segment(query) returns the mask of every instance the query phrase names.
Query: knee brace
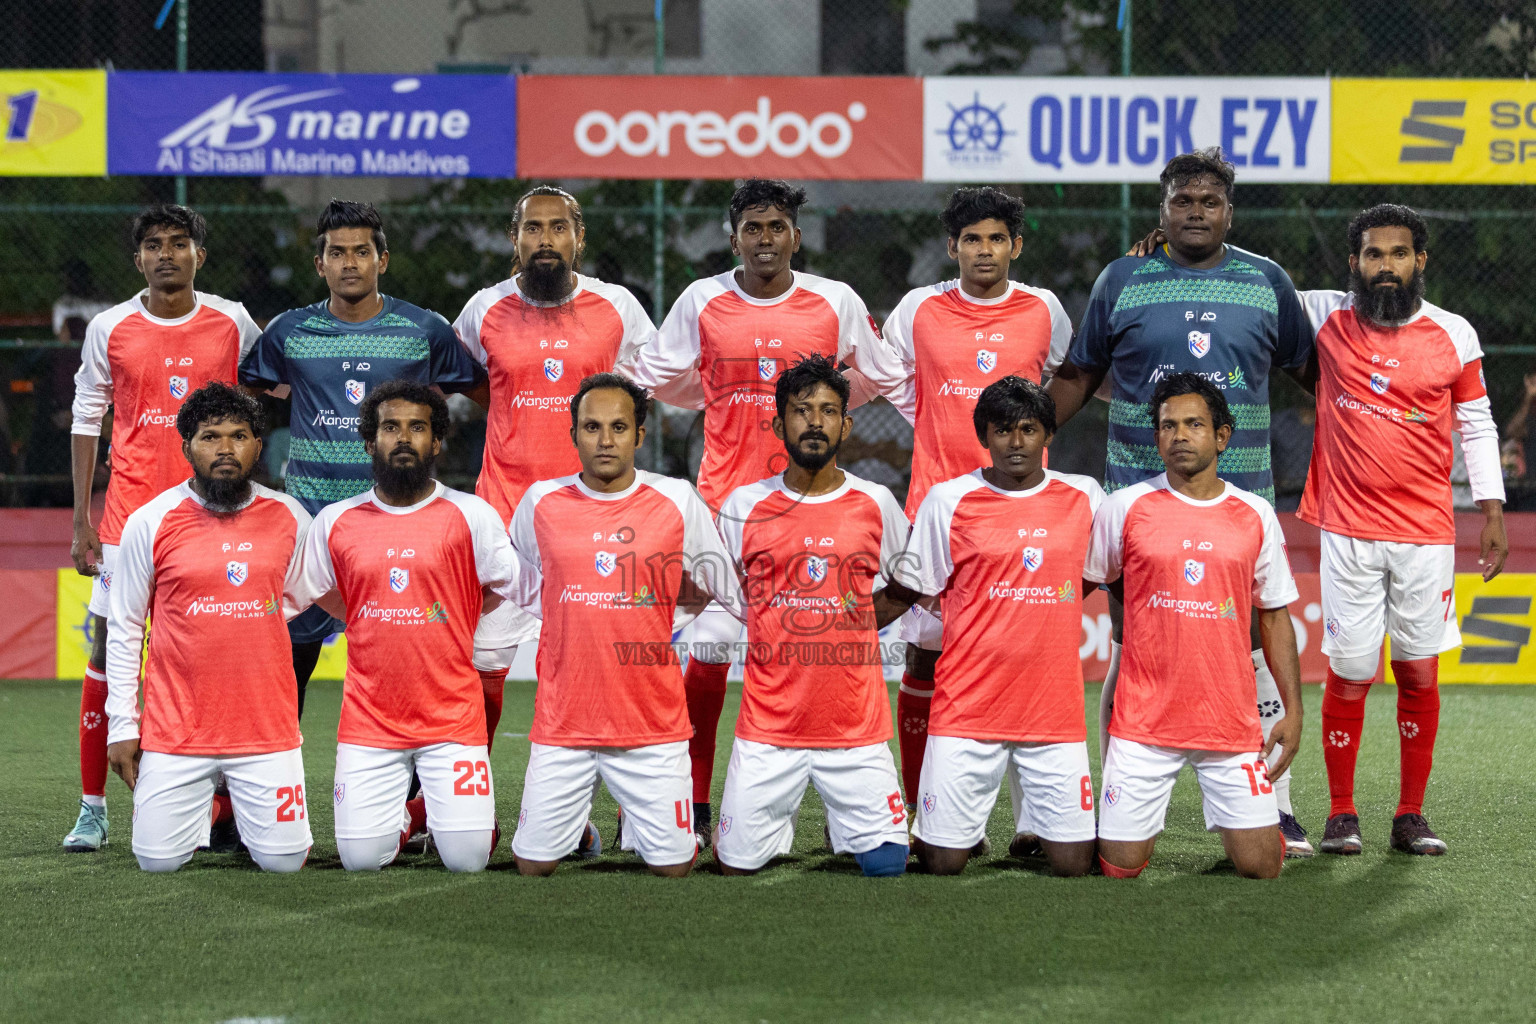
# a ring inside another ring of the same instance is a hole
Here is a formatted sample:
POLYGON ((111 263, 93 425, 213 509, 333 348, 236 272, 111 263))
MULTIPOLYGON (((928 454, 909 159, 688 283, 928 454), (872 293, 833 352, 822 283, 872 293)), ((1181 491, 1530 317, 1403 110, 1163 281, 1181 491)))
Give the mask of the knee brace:
POLYGON ((887 842, 870 851, 853 855, 865 877, 888 877, 899 876, 905 872, 910 849, 906 844, 887 842))

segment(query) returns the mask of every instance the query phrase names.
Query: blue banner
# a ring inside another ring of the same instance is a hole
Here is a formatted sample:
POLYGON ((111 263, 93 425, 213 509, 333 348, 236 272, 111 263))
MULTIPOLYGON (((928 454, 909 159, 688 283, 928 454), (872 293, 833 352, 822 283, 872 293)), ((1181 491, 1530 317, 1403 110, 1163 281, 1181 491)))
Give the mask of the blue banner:
POLYGON ((516 173, 516 78, 507 75, 427 75, 114 72, 108 75, 108 174, 134 175, 284 175, 450 177, 514 177, 516 173))

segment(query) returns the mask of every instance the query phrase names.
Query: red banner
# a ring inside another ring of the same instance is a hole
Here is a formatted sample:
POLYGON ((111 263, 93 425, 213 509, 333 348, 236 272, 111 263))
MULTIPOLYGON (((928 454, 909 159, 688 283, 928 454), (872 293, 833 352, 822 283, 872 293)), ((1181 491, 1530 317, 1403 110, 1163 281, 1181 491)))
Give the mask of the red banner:
POLYGON ((776 177, 794 179, 912 180, 922 178, 922 83, 918 78, 862 77, 784 78, 769 77, 609 76, 533 76, 520 77, 518 95, 520 177, 709 178, 776 177))

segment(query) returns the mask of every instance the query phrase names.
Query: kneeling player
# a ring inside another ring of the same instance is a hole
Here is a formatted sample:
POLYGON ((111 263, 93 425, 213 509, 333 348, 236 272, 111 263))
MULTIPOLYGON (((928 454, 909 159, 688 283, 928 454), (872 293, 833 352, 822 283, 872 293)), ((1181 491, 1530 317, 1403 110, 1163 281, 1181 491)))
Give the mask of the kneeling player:
POLYGON ((215 785, 220 774, 226 779, 239 833, 257 864, 266 871, 291 872, 301 868, 312 842, 307 816, 295 683, 284 616, 298 611, 292 597, 309 516, 292 498, 250 482, 261 452, 262 411, 256 400, 216 381, 196 390, 182 406, 175 421, 194 477, 158 495, 127 518, 110 597, 107 661, 110 764, 134 792, 133 850, 144 871, 170 872, 185 864, 208 836, 215 785), (140 659, 148 616, 154 618, 145 674, 142 730, 138 702, 140 659))
POLYGON ((1163 826, 1173 785, 1184 764, 1195 768, 1202 792, 1207 829, 1220 832, 1225 850, 1242 877, 1277 878, 1285 856, 1278 809, 1265 759, 1277 745, 1282 748, 1272 774, 1283 774, 1299 745, 1302 718, 1297 650, 1287 605, 1297 597, 1278 520, 1266 501, 1217 477, 1217 457, 1231 438, 1233 419, 1222 392, 1201 375, 1177 372, 1159 382, 1149 409, 1165 474, 1111 494, 1096 519, 1084 578, 1106 584, 1123 599, 1125 640, 1104 765, 1098 850, 1105 875, 1134 878, 1145 866, 1163 826), (1246 626, 1256 606, 1264 655, 1276 679, 1286 714, 1263 740, 1246 626))
POLYGON ((914 591, 942 598, 944 646, 935 669, 933 702, 921 775, 914 837, 919 858, 932 874, 959 874, 981 839, 1005 774, 1016 797, 1016 832, 1038 835, 1054 874, 1084 875, 1092 865, 1095 829, 1078 644, 1083 601, 1093 584, 1080 585, 1095 512, 1105 497, 1091 478, 1046 471, 1042 460, 1055 428, 1054 402, 1038 384, 1010 375, 985 387, 972 414, 977 438, 990 455, 992 465, 933 486, 919 508, 903 571, 914 591))
POLYGON ((404 809, 413 769, 421 781, 427 826, 444 864, 452 872, 484 869, 495 841, 495 805, 488 759, 489 741, 481 681, 473 662, 475 629, 488 602, 495 606, 514 578, 515 560, 498 514, 483 499, 444 487, 431 476, 450 419, 446 400, 431 387, 414 381, 394 379, 373 390, 360 404, 359 434, 373 462, 374 488, 321 510, 306 544, 299 600, 313 600, 348 624, 349 654, 339 727, 334 796, 336 838, 343 865, 349 870, 376 870, 390 863, 414 829, 404 809))
POLYGON ((917 596, 894 582, 875 594, 875 580, 889 576, 907 541, 908 522, 890 490, 839 469, 837 449, 853 428, 846 411, 850 385, 826 356, 812 355, 791 366, 776 382, 774 429, 791 459, 784 473, 737 489, 723 504, 718 522, 747 585, 748 655, 742 705, 722 799, 714 849, 725 874, 751 874, 792 848, 796 815, 808 782, 816 787, 826 807, 828 832, 835 852, 853 854, 866 876, 902 875, 908 856, 905 808, 890 747, 892 725, 876 630, 908 609, 917 596))
POLYGON ((510 532, 520 564, 520 579, 509 595, 542 619, 536 668, 538 684, 521 813, 513 844, 519 870, 526 875, 547 875, 582 842, 597 781, 601 779, 619 803, 628 842, 658 876, 681 877, 691 870, 698 848, 693 829, 688 717, 680 662, 670 643, 680 588, 685 572, 709 596, 729 608, 740 607, 735 575, 707 507, 688 482, 635 470, 649 402, 644 389, 613 373, 600 373, 584 379, 572 403, 572 436, 582 465, 580 474, 535 483, 519 501, 510 532))

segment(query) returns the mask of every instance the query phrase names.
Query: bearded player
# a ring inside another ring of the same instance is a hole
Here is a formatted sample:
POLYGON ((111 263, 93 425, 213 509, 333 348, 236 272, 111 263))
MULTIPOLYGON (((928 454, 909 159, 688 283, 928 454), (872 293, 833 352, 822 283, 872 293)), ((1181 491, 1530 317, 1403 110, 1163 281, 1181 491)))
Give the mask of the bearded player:
MULTIPOLYGON (((258 389, 292 392, 291 441, 284 488, 313 516, 330 503, 367 492, 372 485, 368 457, 358 431, 357 408, 372 388, 389 380, 410 379, 433 384, 449 392, 470 390, 483 378, 441 315, 381 293, 380 282, 391 262, 383 222, 374 205, 332 199, 316 223, 314 268, 327 285, 328 298, 284 313, 272 321, 240 368, 241 383, 258 389)), ((305 689, 327 638, 345 626, 315 605, 290 623, 301 716, 305 689)))
POLYGON ((347 870, 377 870, 390 863, 421 822, 406 821, 402 812, 413 773, 421 780, 426 825, 444 865, 452 872, 484 869, 495 840, 495 809, 483 691, 473 660, 474 633, 486 605, 498 603, 515 576, 515 559, 499 517, 484 500, 443 486, 432 477, 450 417, 442 394, 416 381, 388 381, 377 388, 361 403, 359 433, 373 462, 375 486, 369 491, 323 509, 306 542, 299 599, 325 603, 349 628, 348 663, 341 710, 334 792, 336 840, 347 870))
MULTIPOLYGON (((742 264, 732 271, 691 284, 673 305, 654 343, 639 352, 630 376, 665 401, 705 410, 703 457, 698 476, 699 493, 715 510, 736 489, 786 469, 786 454, 772 432, 776 382, 787 365, 814 353, 848 365, 854 406, 878 393, 897 394, 908 376, 895 354, 879 336, 863 303, 848 285, 790 269, 802 241, 797 219, 807 193, 782 181, 750 179, 737 188, 730 201, 731 248, 742 264)), ((707 608, 695 623, 686 675, 690 719, 696 730, 689 750, 693 766, 695 818, 707 843, 716 740, 732 654, 742 627, 724 608, 707 608)))
MULTIPOLYGON (((1057 404, 1059 422, 1066 423, 1107 379, 1111 389, 1105 488, 1111 492, 1163 473, 1147 403, 1157 382, 1174 372, 1199 372, 1223 391, 1234 418, 1233 432, 1218 462, 1219 474, 1273 504, 1274 492, 1269 443, 1269 376, 1277 366, 1300 381, 1312 348, 1312 330, 1289 276, 1274 262, 1226 243, 1234 215, 1235 168, 1214 148, 1173 157, 1160 173, 1160 227, 1129 256, 1113 261, 1098 278, 1069 354, 1048 386, 1057 404)), ((1271 666, 1262 658, 1256 618, 1250 625, 1251 652, 1265 732, 1277 720, 1282 707, 1271 666)), ((1276 772, 1274 784, 1289 856, 1306 857, 1315 853, 1292 810, 1289 776, 1276 772)), ((1122 650, 1116 639, 1102 690, 1099 717, 1101 750, 1106 745, 1122 650)), ((1111 594, 1110 611, 1119 637, 1121 608, 1111 594)))
POLYGON ((82 796, 77 822, 62 844, 70 852, 89 852, 106 845, 108 826, 104 796, 107 767, 105 705, 107 698, 106 660, 110 590, 123 526, 130 513, 188 476, 188 467, 174 432, 177 414, 188 395, 211 380, 233 380, 241 358, 261 333, 241 304, 194 290, 195 275, 207 259, 205 221, 200 214, 179 205, 148 208, 135 219, 132 229, 134 265, 145 278, 146 288, 131 299, 95 316, 87 327, 73 405, 72 472, 74 487, 74 531, 71 552, 78 573, 94 577, 88 615, 93 646, 82 687, 79 732, 82 796), (111 473, 100 530, 90 523, 91 492, 103 419, 112 412, 111 473))
POLYGON ((889 745, 893 727, 876 630, 907 610, 917 595, 890 581, 908 537, 908 522, 890 490, 838 468, 837 449, 853 428, 847 409, 850 385, 828 357, 814 354, 792 365, 777 380, 774 431, 790 459, 783 473, 736 490, 723 505, 717 521, 745 582, 748 646, 742 704, 721 803, 714 853, 725 874, 752 874, 791 849, 798 810, 807 785, 814 785, 826 808, 827 829, 834 853, 851 853, 866 876, 902 875, 908 858, 907 817, 889 745))
POLYGON ((1438 655, 1461 645, 1454 600, 1455 525, 1451 497, 1452 430, 1460 435, 1472 494, 1486 517, 1480 540, 1480 563, 1485 581, 1501 572, 1508 549, 1502 510, 1504 493, 1496 430, 1486 392, 1477 333, 1465 319, 1423 300, 1427 229, 1422 216, 1405 206, 1382 204, 1361 212, 1348 226, 1351 292, 1305 291, 1301 298, 1317 328, 1317 433, 1299 517, 1321 528, 1320 574, 1325 653, 1330 665, 1323 705, 1323 745, 1332 802, 1321 848, 1326 853, 1359 854, 1363 843, 1354 797, 1354 776, 1368 692, 1379 662, 1383 633, 1390 636, 1401 752, 1400 793, 1390 832, 1391 847, 1411 854, 1440 855, 1448 849, 1422 813, 1439 719, 1438 655))
MULTIPOLYGON (((582 380, 591 375, 625 367, 655 334, 655 327, 627 288, 580 274, 586 239, 582 208, 574 196, 552 185, 532 187, 516 203, 509 232, 515 251, 510 278, 475 293, 453 324, 467 353, 489 374, 488 427, 484 461, 475 491, 509 524, 522 497, 536 481, 575 474, 581 465, 568 439, 570 403, 582 380)), ((476 644, 476 664, 487 687, 489 711, 494 690, 494 715, 500 717, 501 685, 519 644, 538 637, 538 621, 512 603, 504 603, 487 616, 476 644)))
POLYGON ((919 858, 932 874, 959 874, 982 839, 1001 782, 1006 776, 1015 799, 1016 833, 1037 836, 1055 875, 1085 875, 1093 864, 1095 827, 1078 642, 1083 598, 1095 585, 1082 583, 1093 518, 1105 495, 1093 479, 1045 470, 1045 453, 1055 430, 1054 406, 1038 383, 1008 375, 984 388, 973 410, 973 432, 991 465, 934 485, 920 506, 904 564, 912 590, 941 599, 944 650, 936 665, 932 715, 915 809, 914 843, 919 858))
POLYGON ((690 872, 698 850, 691 813, 688 738, 691 732, 677 653, 670 644, 681 585, 686 575, 708 597, 740 610, 735 576, 708 509, 688 482, 636 470, 633 457, 644 438, 648 398, 643 390, 619 374, 603 373, 584 379, 572 403, 570 436, 583 467, 578 474, 534 484, 520 501, 510 532, 521 567, 518 584, 507 594, 542 618, 537 661, 538 685, 520 818, 512 846, 521 874, 549 875, 592 831, 588 818, 596 783, 601 779, 620 805, 625 841, 658 876, 680 877, 690 872))
MULTIPOLYGON (((982 467, 986 450, 973 445, 972 411, 976 396, 991 383, 1013 374, 1038 383, 1053 374, 1064 358, 1073 333, 1070 320, 1053 292, 1009 280, 1009 264, 1021 254, 1024 202, 996 188, 957 188, 939 217, 946 230, 949 257, 958 263, 959 278, 910 291, 885 322, 883 336, 900 357, 910 382, 896 403, 914 428, 911 480, 905 505, 909 519, 914 519, 930 487, 982 467)), ((907 669, 898 693, 897 712, 904 790, 908 803, 914 807, 927 736, 935 666, 942 647, 942 625, 919 604, 900 623, 900 635, 907 644, 907 669)))
POLYGON ((191 393, 175 417, 192 478, 158 495, 132 514, 123 529, 111 596, 108 653, 109 762, 134 793, 133 852, 145 872, 175 872, 208 837, 217 779, 225 778, 239 835, 263 870, 292 873, 302 867, 312 842, 307 815, 296 689, 284 616, 294 614, 301 550, 311 519, 295 499, 250 482, 262 450, 263 413, 256 399, 215 381, 191 393), (148 619, 154 620, 143 676, 142 722, 139 707, 140 669, 148 619))
POLYGON ((1110 723, 1100 799, 1099 858, 1105 875, 1127 879, 1141 874, 1163 828, 1173 785, 1185 764, 1194 768, 1201 788, 1206 828, 1220 833, 1226 853, 1241 877, 1272 878, 1280 874, 1286 850, 1267 760, 1273 752, 1275 776, 1286 771, 1303 731, 1298 656, 1288 605, 1298 597, 1278 519, 1267 501, 1217 476, 1217 460, 1233 434, 1233 418, 1222 391, 1199 373, 1175 373, 1161 380, 1154 391, 1151 414, 1165 474, 1110 494, 1095 520, 1084 577, 1119 593, 1125 609, 1123 663, 1110 723), (1284 713, 1264 737, 1248 637, 1250 608, 1257 608, 1263 654, 1277 681, 1284 713))

